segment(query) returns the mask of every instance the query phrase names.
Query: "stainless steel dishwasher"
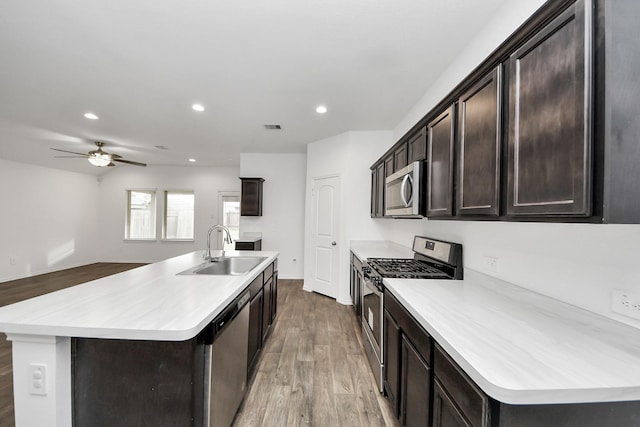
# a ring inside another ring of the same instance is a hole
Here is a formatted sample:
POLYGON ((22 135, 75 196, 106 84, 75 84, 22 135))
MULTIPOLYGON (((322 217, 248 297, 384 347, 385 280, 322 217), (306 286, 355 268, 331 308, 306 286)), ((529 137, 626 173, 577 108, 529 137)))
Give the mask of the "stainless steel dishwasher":
POLYGON ((250 294, 248 290, 235 299, 211 324, 211 333, 205 349, 205 377, 208 381, 205 385, 205 425, 211 427, 226 427, 230 426, 243 399, 247 385, 247 365, 249 318, 249 306, 250 294))

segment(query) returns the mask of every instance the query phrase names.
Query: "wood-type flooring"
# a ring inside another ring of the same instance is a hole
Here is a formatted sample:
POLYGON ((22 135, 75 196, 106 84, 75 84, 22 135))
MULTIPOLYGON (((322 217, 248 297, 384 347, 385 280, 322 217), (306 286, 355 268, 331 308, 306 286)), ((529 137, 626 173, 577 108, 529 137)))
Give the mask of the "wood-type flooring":
POLYGON ((268 426, 361 427, 385 426, 394 427, 399 425, 391 413, 390 404, 378 391, 362 345, 360 327, 351 306, 344 306, 329 298, 302 290, 302 280, 278 280, 278 312, 277 319, 263 350, 259 363, 242 406, 234 421, 234 427, 268 426))
MULTIPOLYGON (((378 391, 362 345, 360 327, 350 306, 344 306, 329 298, 302 290, 302 280, 278 280, 278 313, 276 322, 268 338, 241 408, 234 422, 234 427, 264 426, 367 427, 382 426, 395 427, 400 426, 392 415, 389 403, 378 391)), ((9 304, 137 267, 143 264, 98 263, 85 266, 8 282, 0 283, 0 307, 9 304)), ((11 344, 2 337, 0 341, 0 427, 14 427, 11 357, 11 344)))

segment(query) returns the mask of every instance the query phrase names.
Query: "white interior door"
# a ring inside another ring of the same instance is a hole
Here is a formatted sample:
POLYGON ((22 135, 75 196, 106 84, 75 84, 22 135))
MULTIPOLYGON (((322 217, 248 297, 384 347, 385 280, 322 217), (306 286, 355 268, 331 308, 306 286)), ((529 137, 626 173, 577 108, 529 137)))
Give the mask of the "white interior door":
POLYGON ((312 192, 313 202, 311 235, 312 251, 312 282, 311 290, 333 298, 338 297, 339 266, 338 235, 339 230, 340 186, 340 177, 328 177, 315 179, 312 192))

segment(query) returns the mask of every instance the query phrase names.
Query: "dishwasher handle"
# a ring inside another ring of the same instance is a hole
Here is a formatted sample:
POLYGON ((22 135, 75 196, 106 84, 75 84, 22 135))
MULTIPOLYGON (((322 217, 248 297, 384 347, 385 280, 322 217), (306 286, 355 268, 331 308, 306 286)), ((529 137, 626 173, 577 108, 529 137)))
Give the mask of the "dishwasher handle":
POLYGON ((214 330, 215 336, 222 332, 227 325, 233 320, 242 309, 249 301, 250 295, 249 291, 246 291, 239 297, 220 315, 214 320, 214 330))

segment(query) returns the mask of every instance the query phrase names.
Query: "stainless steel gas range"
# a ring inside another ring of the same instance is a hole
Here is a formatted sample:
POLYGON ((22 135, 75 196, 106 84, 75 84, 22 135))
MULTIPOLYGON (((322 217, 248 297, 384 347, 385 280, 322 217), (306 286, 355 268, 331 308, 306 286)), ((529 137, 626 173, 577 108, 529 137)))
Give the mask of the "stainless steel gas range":
POLYGON ((383 350, 384 324, 383 320, 384 292, 383 278, 440 279, 462 279, 463 272, 462 261, 462 245, 419 236, 415 236, 413 244, 414 258, 403 259, 389 258, 368 258, 363 268, 364 278, 362 293, 362 326, 365 349, 372 369, 377 380, 380 392, 383 392, 384 358, 383 350))

